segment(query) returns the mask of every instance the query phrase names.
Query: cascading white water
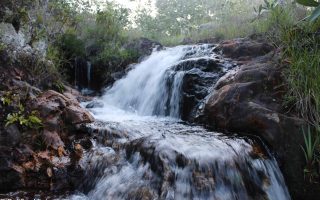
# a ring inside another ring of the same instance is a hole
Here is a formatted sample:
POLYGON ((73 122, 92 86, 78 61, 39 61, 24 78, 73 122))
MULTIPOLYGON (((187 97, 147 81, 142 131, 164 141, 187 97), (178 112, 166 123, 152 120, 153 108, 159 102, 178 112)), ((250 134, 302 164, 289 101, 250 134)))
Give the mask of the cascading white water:
POLYGON ((102 120, 102 124, 89 126, 90 130, 94 130, 97 140, 92 150, 86 153, 82 165, 87 171, 87 179, 84 183, 84 187, 90 187, 89 191, 71 196, 70 199, 91 199, 95 200, 106 199, 163 199, 170 200, 175 199, 252 200, 257 199, 280 200, 289 200, 290 196, 279 168, 274 158, 266 152, 262 157, 263 151, 256 153, 255 142, 249 139, 233 137, 227 137, 222 134, 208 131, 202 127, 183 124, 179 119, 183 80, 189 67, 177 67, 182 61, 198 59, 214 59, 213 46, 205 45, 197 46, 180 46, 156 52, 139 64, 122 79, 116 82, 113 87, 109 89, 101 99, 105 107, 91 109, 96 119, 102 120))
POLYGON ((184 58, 195 58, 206 57, 208 60, 213 55, 212 50, 212 46, 208 45, 200 45, 198 46, 179 46, 172 48, 167 48, 166 50, 155 52, 147 59, 135 66, 133 70, 128 73, 126 77, 116 82, 112 88, 106 91, 106 93, 103 97, 103 100, 108 104, 128 111, 135 112, 140 115, 163 115, 161 116, 167 115, 179 118, 179 107, 181 92, 182 80, 184 75, 183 71, 174 71, 173 67, 179 63, 184 58))
POLYGON ((172 117, 179 118, 180 112, 180 104, 181 98, 180 98, 182 86, 182 81, 184 74, 183 70, 179 72, 173 73, 174 79, 173 77, 172 91, 171 89, 170 105, 169 103, 170 109, 170 116, 172 117))

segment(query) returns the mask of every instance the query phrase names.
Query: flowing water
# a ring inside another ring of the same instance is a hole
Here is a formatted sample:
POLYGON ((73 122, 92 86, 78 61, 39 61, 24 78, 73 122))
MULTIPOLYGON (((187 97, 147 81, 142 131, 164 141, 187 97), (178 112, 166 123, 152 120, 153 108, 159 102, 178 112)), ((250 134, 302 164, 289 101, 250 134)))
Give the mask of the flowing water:
MULTIPOLYGON (((214 46, 208 45, 200 45, 196 46, 180 46, 156 52, 137 65, 123 78, 106 91, 104 96, 99 99, 105 105, 90 109, 99 122, 86 127, 92 132, 94 146, 92 150, 86 152, 81 164, 86 170, 86 178, 78 193, 69 198, 74 199, 178 199, 250 200, 256 199, 285 200, 290 199, 283 177, 275 160, 265 147, 259 142, 234 135, 230 136, 215 132, 209 131, 200 126, 191 125, 180 120, 184 81, 185 74, 191 70, 190 65, 181 67, 181 63, 200 60, 215 60, 217 56, 214 52, 214 46)), ((228 71, 231 65, 225 63, 222 72, 228 71)), ((213 88, 209 87, 208 91, 213 88)))
POLYGON ((92 65, 90 61, 87 61, 87 79, 88 83, 86 84, 88 84, 88 88, 90 88, 91 80, 92 72, 91 74, 92 69, 92 65))

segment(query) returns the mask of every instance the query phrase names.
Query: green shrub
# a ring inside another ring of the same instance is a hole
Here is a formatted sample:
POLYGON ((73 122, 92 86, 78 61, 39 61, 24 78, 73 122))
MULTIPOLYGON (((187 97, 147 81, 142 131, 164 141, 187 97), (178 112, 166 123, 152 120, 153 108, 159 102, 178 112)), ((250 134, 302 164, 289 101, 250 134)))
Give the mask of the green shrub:
POLYGON ((23 127, 33 129, 38 129, 42 127, 42 120, 38 117, 38 113, 35 111, 31 111, 31 112, 26 110, 24 105, 21 102, 20 96, 16 94, 10 93, 12 92, 7 92, 1 99, 2 104, 5 106, 5 111, 10 110, 10 113, 8 113, 5 122, 6 122, 5 126, 8 126, 12 124, 17 124, 23 127))
POLYGON ((306 165, 304 169, 305 177, 310 183, 314 183, 319 177, 319 171, 318 167, 320 163, 320 159, 319 155, 320 149, 320 132, 319 128, 315 128, 308 126, 307 131, 303 130, 304 144, 304 145, 300 147, 302 148, 304 155, 306 163, 306 165))
POLYGON ((73 30, 69 30, 69 31, 62 35, 56 43, 63 52, 64 56, 69 59, 77 57, 80 57, 85 56, 85 45, 84 41, 78 38, 77 33, 73 30))
POLYGON ((7 115, 6 123, 5 126, 10 126, 8 125, 17 123, 22 126, 33 129, 38 129, 42 127, 42 123, 41 119, 40 119, 36 116, 36 112, 32 112, 29 116, 28 114, 27 116, 20 111, 17 113, 11 113, 7 115))
POLYGON ((315 134, 313 134, 311 129, 309 125, 306 133, 303 129, 304 144, 306 145, 302 146, 301 147, 304 153, 305 159, 307 164, 306 167, 305 171, 308 172, 312 171, 313 165, 315 164, 316 160, 316 151, 318 147, 320 140, 320 136, 318 131, 317 130, 315 134))

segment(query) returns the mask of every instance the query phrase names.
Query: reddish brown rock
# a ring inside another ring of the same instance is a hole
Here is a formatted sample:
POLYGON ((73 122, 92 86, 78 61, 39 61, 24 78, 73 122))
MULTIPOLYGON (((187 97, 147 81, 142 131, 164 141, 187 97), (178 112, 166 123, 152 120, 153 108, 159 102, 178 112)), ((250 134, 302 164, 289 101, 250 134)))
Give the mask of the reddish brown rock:
POLYGON ((59 135, 56 131, 51 131, 53 132, 46 130, 44 130, 43 135, 44 142, 46 143, 47 147, 54 148, 52 149, 58 150, 59 147, 63 147, 65 146, 59 135))
POLYGON ((89 123, 94 121, 94 119, 90 113, 83 108, 79 106, 74 105, 70 105, 65 109, 64 113, 66 120, 68 120, 70 123, 75 124, 89 123))
POLYGON ((57 123, 60 121, 56 118, 62 114, 63 114, 63 117, 67 119, 70 123, 74 124, 89 123, 94 121, 94 119, 90 113, 86 110, 80 106, 75 96, 70 93, 66 93, 66 96, 54 91, 50 90, 45 92, 37 98, 34 102, 33 107, 39 110, 40 113, 51 126, 54 126, 55 121, 57 123), (48 116, 51 115, 51 117, 48 116))
POLYGON ((306 184, 303 173, 305 162, 301 147, 303 145, 303 137, 301 129, 305 124, 303 120, 297 117, 295 113, 289 112, 284 105, 284 96, 287 90, 284 77, 282 77, 284 67, 279 61, 279 53, 272 51, 268 55, 261 56, 266 52, 270 51, 270 47, 255 42, 251 43, 243 40, 232 40, 221 44, 220 49, 226 55, 235 59, 245 59, 244 64, 233 70, 220 79, 215 86, 215 90, 209 95, 203 110, 202 121, 215 129, 224 130, 245 135, 257 136, 263 140, 271 149, 275 153, 285 178, 291 194, 294 199, 301 199, 307 196, 313 197, 317 193, 313 192, 306 188, 306 184))
POLYGON ((228 57, 230 57, 234 59, 245 60, 250 60, 250 59, 258 56, 262 56, 268 53, 274 49, 270 44, 265 42, 266 41, 253 40, 246 38, 242 38, 238 39, 228 40, 222 42, 218 47, 219 50, 228 57))

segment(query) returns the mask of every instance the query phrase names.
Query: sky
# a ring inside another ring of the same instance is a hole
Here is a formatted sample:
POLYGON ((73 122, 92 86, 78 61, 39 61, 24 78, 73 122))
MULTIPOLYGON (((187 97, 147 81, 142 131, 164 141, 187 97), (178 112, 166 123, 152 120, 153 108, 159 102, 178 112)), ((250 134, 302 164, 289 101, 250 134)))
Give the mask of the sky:
POLYGON ((114 1, 114 2, 123 6, 127 8, 131 9, 132 13, 130 14, 130 18, 133 19, 134 19, 135 15, 135 11, 136 11, 140 8, 150 8, 150 6, 146 3, 149 1, 151 1, 151 5, 152 5, 151 9, 153 10, 153 13, 149 13, 154 16, 156 15, 156 13, 155 0, 107 0, 110 1, 114 1))
POLYGON ((147 7, 147 2, 150 1, 152 2, 153 8, 154 10, 155 8, 155 0, 92 0, 90 1, 101 2, 102 5, 104 3, 102 2, 110 1, 108 2, 112 1, 123 6, 127 8, 130 8, 133 12, 139 9, 140 8, 147 7))

